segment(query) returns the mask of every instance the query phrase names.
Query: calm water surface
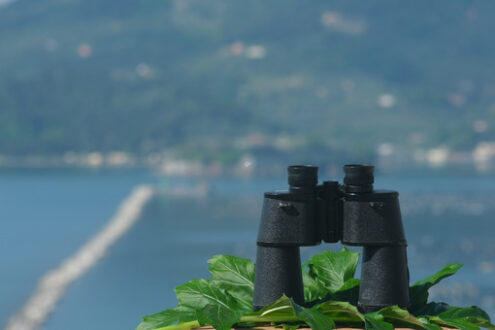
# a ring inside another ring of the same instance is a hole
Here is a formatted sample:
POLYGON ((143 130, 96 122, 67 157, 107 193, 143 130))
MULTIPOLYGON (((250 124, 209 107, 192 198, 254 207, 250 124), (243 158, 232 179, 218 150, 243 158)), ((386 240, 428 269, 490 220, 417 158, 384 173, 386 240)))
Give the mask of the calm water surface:
MULTIPOLYGON (((49 330, 66 329, 69 323, 72 329, 133 329, 139 322, 141 316, 175 306, 174 287, 193 278, 208 277, 206 261, 215 254, 232 254, 253 259, 255 254, 255 242, 263 191, 285 188, 284 178, 267 180, 215 179, 208 182, 209 192, 205 198, 163 195, 153 200, 146 209, 141 221, 112 248, 107 256, 85 276, 70 287, 65 297, 46 325, 49 330)), ((109 219, 120 202, 136 184, 156 180, 145 173, 62 173, 0 174, 3 182, 0 189, 1 213, 3 219, 0 223, 1 268, 0 279, 0 320, 4 320, 20 306, 36 285, 36 280, 48 270, 58 265, 61 259, 71 254, 109 219)), ((455 261, 466 264, 457 274, 433 291, 432 298, 460 305, 479 304, 495 317, 495 244, 492 237, 495 230, 495 177, 471 175, 428 175, 393 175, 377 177, 375 186, 400 190, 404 224, 409 243, 409 263, 413 282, 438 270, 447 263, 455 261)), ((165 182, 161 181, 162 187, 173 190, 177 187, 194 188, 200 181, 171 179, 165 182)), ((325 249, 338 250, 343 247, 338 244, 327 244, 302 250, 303 260, 325 249)))
POLYGON ((128 172, 50 171, 4 171, 0 171, 0 308, 0 328, 4 326, 10 316, 17 311, 36 287, 38 279, 46 272, 55 267, 98 231, 112 215, 123 198, 128 195, 136 184, 152 181, 151 177, 143 172, 128 172))

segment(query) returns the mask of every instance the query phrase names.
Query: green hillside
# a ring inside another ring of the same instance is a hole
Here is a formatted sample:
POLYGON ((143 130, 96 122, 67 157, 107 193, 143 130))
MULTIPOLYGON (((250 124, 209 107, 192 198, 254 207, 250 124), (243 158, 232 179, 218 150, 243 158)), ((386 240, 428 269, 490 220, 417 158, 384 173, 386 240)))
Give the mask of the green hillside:
POLYGON ((18 0, 0 9, 0 154, 61 154, 69 151, 122 150, 140 154, 171 148, 194 151, 232 147, 235 138, 258 132, 270 137, 289 136, 305 145, 342 150, 374 150, 379 143, 389 142, 402 147, 434 147, 443 144, 455 149, 471 149, 478 141, 495 140, 495 44, 493 40, 495 2, 483 1, 464 2, 412 0, 347 1, 227 0, 145 0, 18 0))

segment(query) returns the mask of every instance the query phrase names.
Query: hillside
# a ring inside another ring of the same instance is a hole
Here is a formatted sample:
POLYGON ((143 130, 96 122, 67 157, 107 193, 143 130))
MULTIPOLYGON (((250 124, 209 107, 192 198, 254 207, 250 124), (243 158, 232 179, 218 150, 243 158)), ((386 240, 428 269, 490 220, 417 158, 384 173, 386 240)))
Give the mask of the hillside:
POLYGON ((171 148, 193 153, 234 147, 236 139, 255 133, 271 138, 289 137, 289 142, 329 150, 374 151, 380 143, 389 142, 402 148, 446 146, 456 149, 471 149, 477 142, 495 140, 495 43, 491 42, 495 23, 490 14, 495 10, 494 2, 406 1, 379 0, 371 2, 347 1, 223 0, 136 1, 132 0, 19 0, 0 8, 0 154, 62 154, 68 151, 121 150, 141 154, 171 148))

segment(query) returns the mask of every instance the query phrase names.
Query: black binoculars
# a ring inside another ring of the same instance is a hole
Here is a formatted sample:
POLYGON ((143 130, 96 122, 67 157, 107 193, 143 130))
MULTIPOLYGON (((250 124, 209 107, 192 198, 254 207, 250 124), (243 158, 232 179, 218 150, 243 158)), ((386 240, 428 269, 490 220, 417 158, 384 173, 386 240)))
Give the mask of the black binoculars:
POLYGON ((363 246, 360 286, 359 290, 358 307, 364 313, 372 312, 391 305, 407 308, 409 304, 409 275, 407 263, 406 241, 403 228, 397 192, 388 190, 374 190, 374 167, 367 165, 345 165, 344 170, 345 175, 343 186, 335 181, 326 181, 318 186, 318 166, 288 166, 289 191, 265 192, 261 221, 258 234, 254 296, 253 307, 257 310, 277 300, 284 294, 300 305, 305 305, 303 289, 302 273, 299 247, 319 244, 323 241, 329 243, 341 241, 345 245, 363 246))

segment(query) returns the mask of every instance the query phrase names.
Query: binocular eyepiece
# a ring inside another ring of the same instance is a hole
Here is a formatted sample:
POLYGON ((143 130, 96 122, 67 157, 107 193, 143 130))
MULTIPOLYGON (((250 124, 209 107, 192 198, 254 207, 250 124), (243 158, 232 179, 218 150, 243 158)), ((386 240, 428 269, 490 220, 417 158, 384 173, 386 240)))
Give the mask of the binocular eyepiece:
POLYGON ((409 304, 409 274, 407 264, 406 241, 403 228, 397 192, 388 190, 374 190, 374 167, 367 165, 344 165, 344 185, 334 181, 326 181, 318 186, 318 166, 288 166, 289 191, 265 192, 261 219, 257 241, 257 253, 254 298, 254 309, 259 309, 275 301, 284 294, 293 298, 296 303, 305 305, 299 247, 316 245, 322 242, 332 243, 340 241, 348 245, 363 246, 363 253, 358 304, 359 309, 365 313, 375 311, 387 306, 396 305, 406 309, 409 304))

